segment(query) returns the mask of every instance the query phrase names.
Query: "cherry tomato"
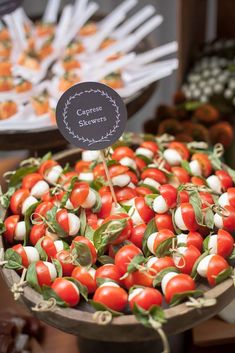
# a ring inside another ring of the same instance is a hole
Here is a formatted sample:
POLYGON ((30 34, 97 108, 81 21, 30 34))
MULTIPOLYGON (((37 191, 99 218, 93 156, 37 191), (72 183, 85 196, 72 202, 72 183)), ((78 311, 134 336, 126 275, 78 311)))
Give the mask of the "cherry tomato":
POLYGON ((100 210, 98 214, 98 217, 103 219, 106 218, 111 215, 110 214, 112 209, 112 205, 113 201, 112 196, 110 192, 103 192, 101 195, 101 203, 102 205, 100 210))
POLYGON ((188 149, 185 144, 184 144, 180 142, 174 141, 170 143, 168 147, 170 149, 175 149, 181 156, 184 160, 188 160, 190 156, 190 153, 188 149))
POLYGON ((183 203, 176 209, 175 216, 175 222, 177 227, 182 230, 196 231, 198 229, 198 225, 196 221, 195 211, 194 210, 193 206, 189 203, 183 203))
POLYGON ((125 288, 129 289, 132 287, 137 285, 147 287, 152 287, 153 285, 153 276, 150 270, 142 271, 136 270, 136 271, 129 274, 128 275, 123 281, 125 288))
POLYGON ((140 307, 145 310, 149 310, 154 306, 161 306, 162 302, 162 296, 160 292, 156 289, 152 288, 135 288, 129 295, 129 303, 132 310, 134 306, 134 304, 136 304, 140 307))
POLYGON ((81 160, 79 161, 75 164, 75 169, 76 173, 80 174, 81 172, 85 172, 89 171, 89 169, 91 162, 88 162, 86 161, 81 160))
POLYGON ((177 274, 177 275, 169 280, 166 286, 165 291, 165 298, 167 303, 170 303, 174 296, 176 294, 185 293, 183 292, 195 290, 195 283, 193 279, 188 275, 186 274, 177 274))
POLYGON ((57 166, 59 164, 56 161, 52 160, 48 160, 44 162, 40 165, 38 172, 42 175, 40 176, 44 177, 46 175, 47 171, 51 169, 53 166, 57 166))
POLYGON ((164 173, 160 170, 156 168, 148 168, 144 170, 141 175, 141 179, 144 180, 146 178, 150 178, 156 181, 161 184, 165 184, 167 183, 167 179, 164 173))
POLYGON ((67 172, 61 175, 58 181, 58 183, 64 185, 71 182, 74 177, 78 177, 78 174, 76 172, 72 171, 68 172, 67 172))
POLYGON ((206 182, 201 178, 196 176, 192 176, 191 179, 191 183, 195 185, 200 186, 206 185, 206 182))
POLYGON ((97 269, 96 271, 95 278, 96 280, 100 278, 113 280, 114 281, 118 283, 121 283, 120 279, 121 275, 121 273, 119 270, 118 266, 114 264, 105 264, 97 269))
POLYGON ((21 188, 16 191, 15 191, 10 200, 10 207, 13 214, 20 215, 21 213, 21 211, 22 205, 25 200, 29 195, 29 191, 26 189, 21 188))
POLYGON ((44 235, 45 236, 46 229, 46 225, 42 223, 43 224, 35 224, 31 229, 29 238, 30 240, 30 242, 34 247, 40 238, 41 239, 44 235))
POLYGON ((158 152, 159 148, 156 142, 150 141, 145 141, 140 145, 141 147, 151 150, 155 155, 158 152))
POLYGON ((135 158, 135 162, 139 171, 142 171, 146 166, 146 162, 141 158, 137 156, 135 158))
POLYGON ((199 163, 201 167, 202 171, 203 177, 208 177, 212 172, 212 166, 208 156, 206 154, 202 153, 195 153, 192 157, 191 159, 193 160, 197 160, 199 163))
POLYGON ((5 231, 4 231, 3 235, 9 243, 12 243, 14 240, 16 226, 19 221, 20 218, 19 215, 14 215, 7 217, 4 222, 5 227, 5 231))
POLYGON ((187 191, 180 191, 178 194, 178 198, 179 204, 184 203, 188 203, 189 201, 189 195, 187 191))
POLYGON ((76 306, 79 303, 80 299, 80 295, 79 291, 77 287, 73 282, 68 280, 69 279, 61 278, 56 278, 51 287, 56 294, 69 306, 72 307, 76 306))
POLYGON ((102 304, 113 310, 118 311, 122 311, 125 307, 127 304, 128 300, 128 296, 126 292, 123 288, 119 287, 109 286, 105 286, 99 287, 95 292, 93 299, 94 301, 102 304))
POLYGON ((223 190, 225 191, 229 188, 233 186, 233 181, 231 177, 228 173, 229 172, 227 172, 223 170, 217 170, 215 173, 216 175, 219 179, 221 183, 222 187, 223 190))
POLYGON ((168 239, 174 238, 175 236, 173 232, 168 229, 161 229, 160 231, 153 233, 150 235, 147 241, 147 245, 150 252, 154 254, 156 254, 157 251, 159 247, 162 243, 168 239))
POLYGON ((75 245, 73 244, 76 242, 80 242, 86 244, 89 248, 91 253, 92 259, 92 263, 94 264, 96 262, 97 258, 97 254, 95 246, 94 246, 90 240, 83 236, 76 236, 73 240, 72 244, 71 245, 71 249, 73 249, 75 245))
POLYGON ((67 260, 70 254, 69 251, 65 250, 61 250, 55 254, 55 258, 60 262, 62 268, 63 276, 71 276, 71 274, 73 271, 75 267, 75 265, 71 263, 68 263, 67 260))
POLYGON ((222 256, 218 255, 214 255, 209 262, 207 272, 207 279, 210 285, 213 286, 216 284, 216 278, 220 273, 229 268, 229 264, 227 262, 222 256))
POLYGON ((171 168, 172 172, 176 177, 180 183, 181 184, 189 183, 190 181, 190 176, 188 172, 183 168, 181 167, 175 166, 171 168))
POLYGON ((139 186, 135 188, 135 192, 136 191, 138 196, 143 197, 149 194, 152 194, 152 190, 151 190, 146 186, 139 186))
POLYGON ((235 187, 231 187, 233 188, 229 188, 227 189, 228 197, 229 205, 235 208, 235 187))
POLYGON ((175 267, 175 264, 172 258, 168 256, 164 256, 166 257, 156 258, 158 257, 152 257, 148 260, 147 265, 150 269, 150 271, 154 276, 162 270, 169 267, 175 267))
POLYGON ((123 166, 119 164, 120 165, 113 165, 110 167, 109 168, 110 177, 112 178, 119 175, 124 174, 129 171, 129 168, 125 166, 123 166))
POLYGON ((99 163, 101 164, 96 165, 93 170, 93 174, 95 179, 99 177, 103 177, 106 181, 106 175, 103 163, 99 163))
POLYGON ((33 173, 26 175, 22 180, 22 188, 25 189, 31 190, 34 185, 39 181, 43 180, 43 177, 38 173, 33 173))
POLYGON ((135 204, 136 209, 138 212, 140 216, 144 223, 148 223, 154 216, 154 211, 147 205, 145 200, 144 197, 136 197, 134 202, 135 204))
POLYGON ((175 207, 177 198, 177 189, 173 186, 169 184, 164 184, 166 185, 161 185, 159 189, 161 195, 165 200, 168 207, 171 208, 175 207))
POLYGON ((66 233, 69 233, 69 226, 68 215, 68 211, 64 209, 60 209, 56 214, 56 220, 66 233))
POLYGON ((37 263, 36 261, 35 267, 37 279, 39 285, 41 288, 44 284, 45 285, 49 286, 55 278, 56 278, 57 274, 55 267, 52 263, 42 261, 38 261, 37 263))
POLYGON ((118 236, 118 237, 111 243, 115 245, 121 243, 125 240, 130 238, 133 225, 132 226, 132 222, 130 218, 128 218, 128 215, 123 213, 118 213, 120 214, 115 214, 110 216, 105 219, 104 218, 103 224, 113 220, 118 220, 127 218, 127 223, 125 227, 118 236))
POLYGON ((173 232, 174 232, 174 228, 172 220, 172 216, 170 214, 166 213, 164 214, 156 214, 155 217, 155 224, 158 231, 162 230, 163 229, 168 229, 173 232))
POLYGON ((142 243, 144 235, 144 233, 146 229, 147 225, 143 223, 143 224, 136 225, 136 226, 132 228, 131 237, 130 236, 130 241, 139 248, 142 249, 142 243))
POLYGON ((215 203, 212 195, 208 192, 199 192, 199 194, 202 204, 202 208, 207 208, 209 204, 210 205, 213 205, 215 203))
POLYGON ((178 248, 174 256, 174 262, 176 267, 180 269, 181 272, 187 274, 191 274, 193 266, 201 254, 199 250, 194 246, 190 245, 186 247, 183 246, 178 248))
POLYGON ((86 199, 89 193, 89 184, 88 184, 85 182, 81 182, 79 183, 75 183, 75 184, 70 196, 70 200, 74 208, 77 208, 81 206, 86 199))
POLYGON ((119 249, 115 256, 115 266, 116 264, 121 274, 122 275, 123 275, 127 272, 127 268, 132 259, 137 255, 142 254, 141 250, 139 248, 132 244, 128 245, 126 245, 119 249))
POLYGON ((115 187, 115 193, 117 200, 117 202, 121 202, 129 200, 137 196, 136 187, 136 189, 131 188, 127 186, 128 187, 119 188, 121 187, 115 187))
POLYGON ((118 161, 125 157, 130 157, 128 158, 134 159, 135 156, 133 150, 130 148, 126 146, 118 146, 114 151, 112 155, 112 159, 118 161))
POLYGON ((46 218, 47 212, 52 209, 53 205, 54 206, 52 202, 48 201, 43 201, 45 202, 41 202, 36 208, 34 212, 33 219, 36 221, 42 221, 42 217, 45 218, 46 218))
POLYGON ((94 293, 97 287, 95 277, 95 273, 96 271, 92 268, 89 269, 85 267, 75 267, 73 271, 71 276, 77 280, 83 285, 87 287, 88 293, 94 293))

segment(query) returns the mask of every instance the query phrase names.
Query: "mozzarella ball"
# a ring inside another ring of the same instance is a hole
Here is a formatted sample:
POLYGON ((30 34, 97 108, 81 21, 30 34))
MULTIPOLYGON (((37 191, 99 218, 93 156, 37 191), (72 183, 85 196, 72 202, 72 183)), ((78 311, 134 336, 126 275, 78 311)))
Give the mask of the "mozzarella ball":
POLYGON ((146 148, 142 147, 138 147, 140 148, 137 148, 136 153, 136 155, 141 155, 147 157, 148 159, 152 159, 154 155, 154 153, 150 150, 146 148))
POLYGON ((163 153, 163 155, 168 164, 170 164, 172 166, 176 166, 181 164, 182 160, 182 158, 178 151, 177 151, 174 149, 167 148, 163 153))
POLYGON ((226 192, 224 193, 220 196, 218 200, 218 204, 223 207, 226 207, 224 206, 229 205, 229 202, 228 193, 226 192))
POLYGON ((165 296, 166 288, 166 287, 169 281, 173 278, 178 275, 176 272, 168 272, 163 278, 161 284, 162 291, 165 296))
POLYGON ((150 252, 154 254, 154 243, 157 236, 158 232, 155 232, 153 233, 148 237, 147 242, 147 246, 150 252))
POLYGON ((89 208, 89 209, 93 207, 95 205, 96 201, 96 196, 95 192, 91 189, 89 189, 89 191, 88 195, 86 199, 82 204, 81 206, 84 208, 89 208))
POLYGON ((155 213, 157 213, 162 214, 167 212, 168 210, 168 206, 163 196, 161 195, 160 195, 156 197, 153 202, 153 206, 152 206, 155 213))
POLYGON ((75 215, 71 213, 68 213, 69 232, 69 235, 72 236, 77 235, 78 232, 80 228, 80 219, 75 215))
POLYGON ((189 163, 189 164, 191 172, 194 176, 202 176, 202 170, 200 164, 197 160, 194 160, 189 163))
POLYGON ((24 221, 19 221, 21 222, 18 222, 15 228, 15 234, 14 238, 16 241, 20 241, 24 240, 24 239, 26 235, 26 225, 24 221))
POLYGON ((81 172, 79 175, 79 180, 88 182, 92 182, 94 180, 94 176, 92 172, 81 172))
POLYGON ((28 260, 29 264, 30 264, 34 262, 39 261, 40 257, 39 256, 38 250, 34 247, 30 246, 24 246, 24 249, 26 253, 28 260))
POLYGON ((100 151, 92 150, 86 150, 88 151, 83 151, 82 154, 82 160, 88 162, 90 162, 94 161, 98 159, 100 155, 100 151))
POLYGON ((214 224, 216 228, 221 229, 223 228, 223 219, 220 215, 216 213, 214 216, 214 224))
POLYGON ((123 157, 125 158, 122 158, 119 162, 121 165, 129 167, 133 169, 136 169, 137 167, 135 162, 132 158, 128 157, 123 157))
POLYGON ((175 219, 175 223, 178 228, 182 230, 188 230, 186 226, 182 217, 181 207, 178 207, 176 210, 174 217, 175 219))
POLYGON ((54 166, 50 169, 45 177, 45 178, 49 183, 53 185, 57 184, 58 180, 61 175, 63 171, 62 167, 59 165, 55 165, 57 166, 54 166))
POLYGON ((202 259, 199 263, 197 268, 197 272, 200 276, 205 278, 207 277, 207 273, 208 267, 210 261, 214 255, 215 254, 212 254, 208 255, 202 259))
POLYGON ((221 183, 219 179, 216 175, 213 175, 209 176, 206 180, 208 185, 213 191, 217 193, 221 193, 222 192, 222 188, 221 183))
POLYGON ((208 245, 208 249, 210 254, 217 254, 217 241, 218 235, 216 234, 214 234, 209 237, 208 245))
POLYGON ((45 193, 49 191, 49 186, 47 182, 43 180, 38 181, 32 188, 31 191, 31 195, 37 198, 41 198, 41 196, 45 194, 45 193))
POLYGON ((161 184, 154 180, 155 179, 149 178, 145 178, 143 181, 144 184, 151 186, 158 190, 160 188, 161 184))
POLYGON ((121 174, 123 175, 119 175, 112 178, 112 182, 114 186, 124 187, 125 186, 129 184, 131 180, 130 176, 127 174, 121 174))
POLYGON ((22 213, 24 216, 29 208, 30 207, 34 204, 38 202, 38 200, 34 197, 32 196, 28 196, 30 197, 27 197, 24 201, 22 205, 22 213))

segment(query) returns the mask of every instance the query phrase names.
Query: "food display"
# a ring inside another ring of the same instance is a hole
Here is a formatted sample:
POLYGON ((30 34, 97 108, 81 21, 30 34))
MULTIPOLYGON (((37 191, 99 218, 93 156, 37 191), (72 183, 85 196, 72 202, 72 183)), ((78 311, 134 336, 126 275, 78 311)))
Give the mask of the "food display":
POLYGON ((230 147, 233 141, 234 135, 235 97, 235 77, 234 73, 235 53, 235 43, 233 39, 219 39, 205 45, 200 51, 198 51, 191 68, 186 76, 182 86, 179 91, 175 93, 172 105, 160 105, 157 109, 154 119, 147 121, 145 125, 145 132, 152 132, 160 134, 169 133, 176 137, 177 140, 187 142, 195 140, 200 141, 202 140, 213 144, 222 143, 226 149, 230 147))
POLYGON ((64 91, 77 83, 87 81, 94 81, 101 82, 115 89, 124 99, 128 100, 151 83, 171 74, 178 64, 177 59, 155 61, 177 50, 177 42, 172 42, 157 48, 138 54, 135 49, 144 38, 162 23, 163 19, 161 15, 155 15, 155 8, 148 4, 128 19, 128 12, 137 4, 138 0, 126 0, 100 21, 93 20, 93 16, 98 9, 98 5, 94 2, 78 0, 72 5, 65 6, 59 17, 59 9, 60 1, 50 0, 40 21, 34 23, 27 16, 23 9, 19 8, 9 15, 3 16, 1 24, 0 37, 0 130, 26 130, 50 126, 55 124, 55 110, 58 100, 64 91))
POLYGON ((222 162, 222 146, 217 144, 212 150, 197 142, 185 143, 147 135, 135 142, 133 135, 123 135, 122 139, 106 151, 106 159, 115 194, 113 198, 99 151, 82 151, 80 160, 74 161, 74 165, 61 165, 48 154, 44 158, 25 161, 19 169, 12 173, 8 173, 9 187, 6 193, 1 196, 1 204, 8 210, 5 218, 1 220, 1 233, 6 251, 2 263, 5 268, 17 271, 26 283, 41 295, 45 310, 45 304, 78 308, 88 301, 89 310, 104 311, 116 316, 135 314, 139 321, 149 327, 153 327, 153 321, 161 324, 166 321, 163 308, 177 305, 183 301, 202 299, 208 288, 216 286, 233 275, 235 216, 235 171, 222 162))

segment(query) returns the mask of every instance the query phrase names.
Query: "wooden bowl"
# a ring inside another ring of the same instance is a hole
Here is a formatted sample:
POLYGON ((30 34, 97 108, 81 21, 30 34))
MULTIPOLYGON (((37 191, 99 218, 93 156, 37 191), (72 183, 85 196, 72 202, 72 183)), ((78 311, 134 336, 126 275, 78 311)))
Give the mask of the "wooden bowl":
MULTIPOLYGON (((97 324, 93 319, 93 310, 89 304, 80 304, 77 309, 56 307, 53 311, 47 312, 32 312, 36 317, 50 325, 68 333, 88 339, 103 341, 124 342, 128 342, 147 341, 156 339, 157 335, 155 331, 142 326, 136 319, 134 315, 124 315, 114 318, 111 323, 105 326, 97 324)), ((201 288, 206 291, 205 298, 216 298, 216 304, 210 307, 205 307, 200 309, 189 307, 184 303, 171 308, 165 309, 165 314, 167 321, 163 328, 167 335, 176 334, 185 331, 217 314, 235 298, 235 288, 233 279, 227 279, 222 283, 213 288, 201 284, 201 288)), ((27 306, 29 310, 42 300, 41 295, 31 288, 27 286, 20 300, 27 306)), ((81 152, 78 148, 55 154, 54 159, 63 164, 67 162, 72 163, 79 159, 81 152)), ((20 278, 15 270, 3 269, 1 271, 8 286, 12 287, 13 283, 19 282, 20 278)), ((7 213, 3 210, 0 210, 0 217, 5 218, 7 213)), ((0 249, 5 247, 1 237, 0 237, 0 249)))

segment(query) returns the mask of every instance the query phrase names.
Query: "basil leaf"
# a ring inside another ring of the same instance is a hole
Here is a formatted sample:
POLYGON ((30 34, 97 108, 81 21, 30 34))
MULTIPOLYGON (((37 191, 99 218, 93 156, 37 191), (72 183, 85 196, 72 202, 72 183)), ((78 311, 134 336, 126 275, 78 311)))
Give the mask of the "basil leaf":
POLYGON ((92 255, 90 249, 87 244, 80 242, 73 241, 74 247, 71 254, 76 255, 76 262, 83 267, 91 266, 92 264, 92 255))
POLYGON ((48 153, 44 155, 41 159, 40 163, 42 164, 44 162, 48 160, 51 160, 52 158, 52 154, 53 153, 49 152, 48 153))
POLYGON ((38 282, 37 274, 36 269, 36 263, 31 263, 28 268, 26 278, 27 283, 38 292, 41 293, 41 288, 38 282))
POLYGON ((93 308, 97 310, 98 311, 109 311, 112 315, 113 317, 117 317, 123 315, 123 313, 116 311, 113 310, 109 308, 103 304, 96 302, 92 300, 89 300, 89 302, 93 308))
POLYGON ((85 234, 86 226, 86 213, 84 209, 82 207, 80 214, 80 231, 81 235, 84 235, 85 234))
POLYGON ((54 298, 56 301, 57 305, 64 307, 68 307, 68 304, 59 297, 51 287, 44 285, 42 288, 42 293, 44 300, 50 300, 48 299, 54 298))
POLYGON ((94 233, 94 229, 88 224, 87 223, 84 236, 89 239, 89 240, 93 242, 94 233))
POLYGON ((162 257, 166 256, 170 254, 170 251, 169 251, 172 245, 172 240, 175 238, 174 237, 166 239, 160 243, 156 250, 155 255, 158 257, 162 257))
POLYGON ((161 323, 161 324, 166 323, 167 319, 166 321, 164 310, 160 307, 156 305, 150 308, 149 314, 154 321, 161 323))
POLYGON ((96 190, 93 189, 92 191, 95 193, 96 197, 96 202, 92 209, 93 214, 94 213, 98 213, 100 210, 102 206, 102 203, 101 198, 99 194, 96 190))
POLYGON ((210 228, 208 229, 213 229, 214 227, 214 214, 211 208, 208 208, 205 215, 205 223, 206 227, 210 228))
POLYGON ((196 298, 201 296, 203 295, 203 291, 201 290, 191 290, 193 291, 188 291, 180 293, 178 293, 174 295, 170 302, 170 306, 174 306, 180 304, 181 302, 186 300, 187 298, 192 297, 196 298))
POLYGON ((43 238, 40 238, 37 242, 35 246, 35 247, 37 250, 39 254, 41 260, 43 261, 47 261, 48 259, 48 257, 45 251, 42 247, 41 244, 43 240, 43 238))
POLYGON ((95 230, 93 240, 94 238, 94 244, 97 250, 99 255, 103 255, 107 245, 112 243, 115 239, 116 240, 127 224, 127 220, 128 219, 124 218, 122 219, 112 220, 103 224, 98 228, 95 230))
POLYGON ((152 186, 148 184, 142 183, 140 183, 140 187, 141 186, 148 188, 152 193, 156 195, 156 196, 160 194, 159 190, 158 190, 152 186))
POLYGON ((146 327, 151 327, 150 323, 149 322, 149 313, 148 311, 141 308, 138 304, 134 303, 134 305, 132 311, 136 318, 140 323, 146 327))
POLYGON ((146 261, 145 257, 141 254, 136 255, 134 258, 133 257, 130 263, 128 264, 127 271, 129 273, 135 272, 138 268, 138 265, 142 264, 146 261))
POLYGON ((188 161, 186 160, 182 160, 181 163, 181 167, 186 170, 189 174, 190 175, 192 175, 191 169, 188 161))
POLYGON ((63 271, 61 263, 56 259, 54 257, 52 260, 52 264, 53 263, 55 267, 57 272, 57 276, 60 277, 64 276, 63 275, 63 271))
POLYGON ((153 286, 156 287, 156 286, 160 286, 163 278, 166 274, 170 272, 174 272, 179 273, 180 271, 175 267, 170 267, 166 268, 160 271, 156 276, 153 282, 153 286))
POLYGON ((158 195, 159 194, 149 194, 145 196, 145 201, 147 205, 148 205, 151 209, 153 205, 153 203, 155 199, 158 195))
POLYGON ((204 239, 203 244, 203 250, 206 251, 211 250, 208 248, 208 244, 210 239, 210 235, 209 235, 204 239))
POLYGON ((98 191, 104 186, 107 184, 103 177, 98 177, 90 183, 90 187, 95 190, 98 191))
POLYGON ((13 195, 16 190, 16 187, 10 187, 5 194, 1 194, 0 199, 0 203, 3 208, 6 209, 9 207, 10 203, 11 196, 13 195))
POLYGON ((28 167, 24 167, 20 168, 17 170, 15 172, 11 177, 9 183, 9 188, 14 187, 20 184, 20 183, 24 177, 25 176, 32 173, 36 172, 38 168, 35 166, 30 166, 28 167))
POLYGON ((7 249, 5 253, 4 260, 8 261, 8 263, 4 265, 5 268, 10 269, 16 269, 14 270, 22 269, 23 267, 22 263, 22 259, 20 255, 12 249, 7 249))
POLYGON ((98 261, 103 265, 108 264, 114 264, 114 259, 107 255, 100 255, 102 256, 98 257, 98 261))
POLYGON ((231 265, 230 267, 222 271, 216 276, 215 281, 216 285, 217 285, 222 282, 226 279, 230 277, 232 274, 232 270, 233 272, 231 265))
POLYGON ((209 254, 209 251, 206 251, 200 256, 199 257, 194 264, 192 269, 191 276, 194 280, 197 278, 197 268, 201 260, 209 254))
POLYGON ((46 217, 47 221, 52 225, 52 229, 51 227, 52 232, 57 234, 58 236, 64 238, 62 237, 67 237, 68 235, 64 230, 59 224, 56 219, 56 214, 58 209, 57 206, 54 206, 52 209, 47 212, 46 217))
POLYGON ((148 248, 147 245, 147 241, 150 235, 156 232, 157 232, 157 228, 155 222, 155 218, 153 218, 148 224, 145 230, 143 240, 143 251, 145 256, 147 257, 151 255, 151 253, 148 248))
POLYGON ((66 204, 66 203, 70 197, 71 194, 73 190, 75 184, 78 180, 78 177, 76 176, 74 176, 71 180, 70 184, 66 192, 62 198, 60 208, 64 208, 66 204))
POLYGON ((109 278, 97 278, 96 281, 97 285, 100 286, 104 284, 105 283, 112 282, 118 284, 117 282, 109 278))
POLYGON ((25 214, 25 215, 24 219, 26 228, 26 235, 24 239, 24 246, 27 245, 29 236, 31 229, 31 216, 35 210, 36 208, 40 203, 41 202, 36 202, 28 208, 25 214))
POLYGON ((3 234, 6 230, 6 228, 3 220, 1 218, 0 221, 0 234, 3 234))

